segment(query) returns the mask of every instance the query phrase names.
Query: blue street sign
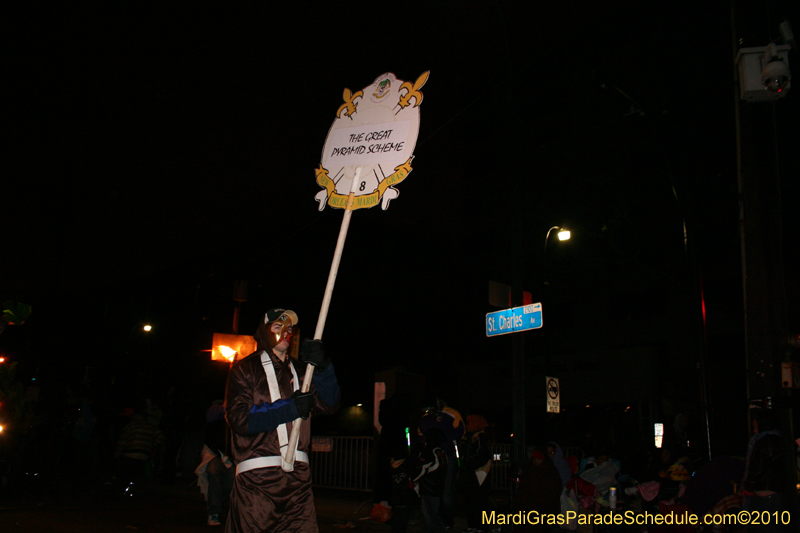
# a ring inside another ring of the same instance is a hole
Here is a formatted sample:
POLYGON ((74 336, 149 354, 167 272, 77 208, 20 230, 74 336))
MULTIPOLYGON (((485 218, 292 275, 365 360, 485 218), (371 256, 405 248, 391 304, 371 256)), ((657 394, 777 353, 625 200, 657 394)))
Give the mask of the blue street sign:
POLYGON ((542 328, 542 308, 541 303, 536 303, 514 308, 494 312, 486 314, 486 335, 489 337, 534 329, 542 328))

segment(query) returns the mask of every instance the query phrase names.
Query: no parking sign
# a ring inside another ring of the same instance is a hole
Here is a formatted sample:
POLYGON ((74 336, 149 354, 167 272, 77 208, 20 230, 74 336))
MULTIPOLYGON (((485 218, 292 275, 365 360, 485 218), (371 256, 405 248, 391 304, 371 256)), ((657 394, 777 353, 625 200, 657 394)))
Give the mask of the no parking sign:
POLYGON ((546 377, 547 408, 547 413, 560 413, 560 387, 558 378, 546 377))

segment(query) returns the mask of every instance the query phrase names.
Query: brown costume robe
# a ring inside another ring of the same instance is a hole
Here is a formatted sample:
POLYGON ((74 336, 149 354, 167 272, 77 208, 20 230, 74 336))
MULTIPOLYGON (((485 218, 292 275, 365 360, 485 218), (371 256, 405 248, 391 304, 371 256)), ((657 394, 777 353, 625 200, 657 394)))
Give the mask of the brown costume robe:
MULTIPOLYGON (((293 472, 284 472, 280 466, 254 469, 240 473, 236 477, 230 500, 230 507, 226 525, 226 533, 285 532, 317 532, 318 528, 312 491, 309 464, 295 460, 293 472)), ((225 399, 226 418, 232 430, 232 453, 235 464, 251 458, 281 455, 277 429, 261 433, 248 433, 252 407, 263 403, 272 404, 280 399, 271 399, 260 350, 235 364, 229 373, 225 399)), ((293 364, 302 386, 305 369, 303 364, 288 358, 286 364, 268 350, 273 363, 282 400, 289 400, 293 392, 293 376, 288 364, 293 364)), ((309 389, 314 395, 312 414, 331 414, 339 408, 338 395, 334 406, 322 402, 313 383, 309 389)), ((301 425, 297 450, 310 452, 310 423, 301 425)), ((291 436, 292 422, 286 422, 287 433, 291 436)), ((328 368, 334 379, 333 368, 328 368)))

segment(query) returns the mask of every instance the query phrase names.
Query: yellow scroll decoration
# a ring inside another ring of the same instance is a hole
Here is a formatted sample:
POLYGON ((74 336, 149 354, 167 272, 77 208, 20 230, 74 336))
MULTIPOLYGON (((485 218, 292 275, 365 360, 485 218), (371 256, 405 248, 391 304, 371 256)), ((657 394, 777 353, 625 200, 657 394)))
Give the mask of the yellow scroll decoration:
MULTIPOLYGON (((404 163, 394 168, 394 173, 387 177, 379 183, 377 188, 371 193, 364 195, 355 196, 352 205, 349 209, 353 210, 372 207, 378 204, 383 196, 387 188, 397 184, 404 180, 412 170, 411 163, 413 156, 404 163)), ((334 208, 347 209, 348 194, 340 194, 335 191, 336 184, 330 178, 328 174, 328 170, 321 166, 316 171, 316 180, 319 185, 327 190, 328 194, 328 205, 334 208)))

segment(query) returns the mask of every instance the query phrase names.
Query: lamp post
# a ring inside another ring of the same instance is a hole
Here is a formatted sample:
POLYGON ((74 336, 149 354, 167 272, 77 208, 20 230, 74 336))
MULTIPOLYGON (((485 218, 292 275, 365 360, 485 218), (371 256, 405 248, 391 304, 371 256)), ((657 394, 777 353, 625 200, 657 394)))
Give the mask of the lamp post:
POLYGON ((147 337, 149 337, 152 331, 152 325, 146 322, 135 325, 131 331, 131 337, 137 329, 144 334, 141 341, 138 342, 139 346, 144 345, 144 350, 149 360, 151 353, 150 351, 151 347, 150 343, 147 337), (141 327, 141 329, 137 328, 141 327))
MULTIPOLYGON (((124 338, 123 350, 126 356, 126 361, 130 355, 139 353, 139 348, 144 344, 147 349, 147 355, 149 360, 149 353, 150 343, 146 341, 137 342, 135 335, 136 332, 144 333, 146 338, 152 332, 153 328, 151 324, 146 322, 139 322, 132 326, 124 338)), ((114 386, 117 382, 117 373, 121 371, 124 376, 128 371, 116 369, 112 375, 111 380, 111 385, 114 386)), ((89 381, 89 372, 91 367, 87 366, 85 369, 84 379, 85 383, 89 381)), ((118 331, 124 332, 123 328, 128 325, 121 324, 118 331)))
MULTIPOLYGON (((559 241, 565 241, 571 239, 571 233, 568 229, 558 226, 552 226, 548 231, 545 239, 542 257, 542 278, 544 278, 545 266, 545 260, 547 248, 547 244, 551 233, 554 230, 558 230, 557 235, 559 241)), ((542 279, 542 283, 546 283, 546 279, 542 279)))
MULTIPOLYGON (((519 333, 512 336, 512 357, 513 379, 512 383, 514 408, 513 413, 513 456, 515 463, 519 466, 524 463, 526 451, 526 409, 525 386, 524 353, 524 335, 519 333)), ((553 226, 548 230, 545 239, 542 261, 542 277, 544 270, 544 255, 551 232, 555 229, 559 230, 558 234, 559 240, 564 241, 570 239, 570 232, 559 226, 553 226)), ((513 287, 512 292, 513 306, 523 305, 521 287, 513 287)))
POLYGON ((146 322, 141 322, 132 327, 130 334, 130 338, 132 349, 141 351, 147 358, 149 360, 151 356, 151 343, 149 338, 152 334, 153 328, 151 324, 146 322), (134 336, 137 331, 143 335, 134 336))
MULTIPOLYGON (((545 238, 542 257, 541 272, 542 279, 540 284, 543 286, 548 284, 545 273, 546 273, 546 254, 548 241, 552 231, 554 230, 558 230, 556 234, 558 240, 562 242, 571 239, 571 233, 568 229, 558 226, 553 226, 548 231, 545 238)), ((550 357, 549 353, 545 353, 545 366, 546 374, 550 375, 550 357)), ((542 287, 542 293, 544 290, 542 287)))

